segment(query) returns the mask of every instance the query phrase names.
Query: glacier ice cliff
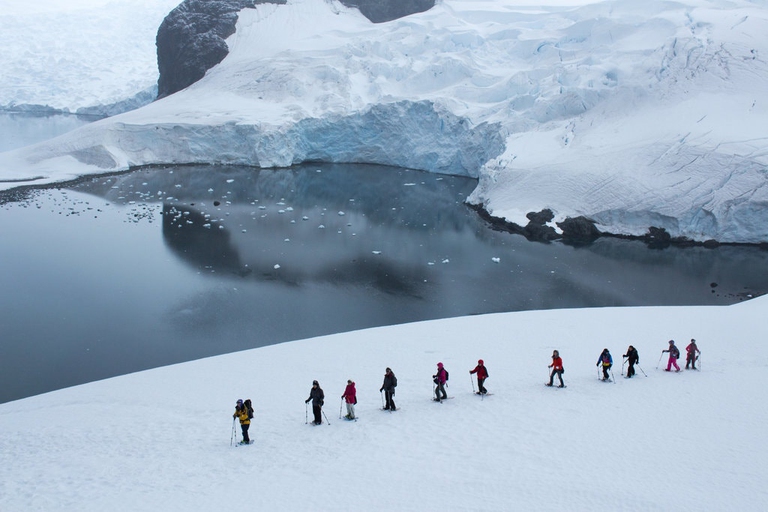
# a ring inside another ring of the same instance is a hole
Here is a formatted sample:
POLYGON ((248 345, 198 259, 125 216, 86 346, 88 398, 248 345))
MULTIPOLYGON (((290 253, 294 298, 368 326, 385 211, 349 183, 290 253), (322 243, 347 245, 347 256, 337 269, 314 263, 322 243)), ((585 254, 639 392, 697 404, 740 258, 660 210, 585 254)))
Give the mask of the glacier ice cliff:
POLYGON ((307 161, 374 163, 477 177, 479 185, 467 200, 499 218, 525 227, 530 212, 552 211, 552 227, 570 218, 590 219, 600 231, 643 236, 652 226, 680 239, 754 243, 768 242, 768 92, 767 88, 768 7, 751 1, 629 1, 568 2, 566 6, 507 0, 489 3, 472 0, 445 0, 422 12, 376 24, 354 9, 330 0, 287 0, 285 4, 263 3, 236 12, 236 30, 225 39, 229 53, 194 83, 143 108, 101 121, 36 146, 0 154, 0 188, 59 181, 89 173, 110 172, 147 164, 234 163, 263 167, 286 166, 307 161))

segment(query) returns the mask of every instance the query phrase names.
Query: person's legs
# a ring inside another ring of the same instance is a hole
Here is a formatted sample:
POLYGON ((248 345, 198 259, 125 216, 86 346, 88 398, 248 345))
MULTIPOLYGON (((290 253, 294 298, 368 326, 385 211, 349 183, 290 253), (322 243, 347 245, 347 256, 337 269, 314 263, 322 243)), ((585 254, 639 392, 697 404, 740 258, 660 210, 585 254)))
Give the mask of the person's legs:
POLYGON ((313 405, 313 410, 314 420, 315 424, 319 424, 318 425, 322 423, 321 411, 321 407, 318 405, 313 405))
POLYGON ((250 440, 248 432, 250 424, 241 424, 242 433, 243 439, 243 443, 248 444, 250 443, 250 440))

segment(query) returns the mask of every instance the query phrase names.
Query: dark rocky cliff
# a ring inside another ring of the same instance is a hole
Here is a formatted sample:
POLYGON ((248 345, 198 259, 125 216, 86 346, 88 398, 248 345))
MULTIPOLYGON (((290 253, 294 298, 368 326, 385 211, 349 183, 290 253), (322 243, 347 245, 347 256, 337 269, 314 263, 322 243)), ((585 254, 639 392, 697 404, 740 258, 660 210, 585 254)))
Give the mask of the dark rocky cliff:
MULTIPOLYGON (((202 78, 208 70, 223 60, 229 52, 225 39, 234 33, 239 11, 243 9, 266 3, 285 4, 287 0, 185 0, 167 15, 158 30, 156 41, 159 73, 158 88, 158 99, 167 96, 185 88, 202 78)), ((361 13, 374 23, 386 22, 411 14, 428 10, 435 4, 435 0, 341 0, 341 4, 359 9, 361 13)))

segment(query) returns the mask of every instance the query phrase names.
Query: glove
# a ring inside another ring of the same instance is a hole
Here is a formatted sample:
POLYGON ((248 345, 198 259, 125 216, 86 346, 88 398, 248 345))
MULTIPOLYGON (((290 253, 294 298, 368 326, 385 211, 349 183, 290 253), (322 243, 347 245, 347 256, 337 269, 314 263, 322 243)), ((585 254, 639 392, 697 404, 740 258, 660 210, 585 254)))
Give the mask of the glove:
POLYGON ((324 401, 321 400, 319 404, 321 407, 324 405, 324 401))
POLYGON ((596 366, 599 366, 600 363, 597 363, 596 366))
POLYGON ((310 399, 306 399, 308 400, 305 400, 305 404, 308 403, 309 403, 310 399))

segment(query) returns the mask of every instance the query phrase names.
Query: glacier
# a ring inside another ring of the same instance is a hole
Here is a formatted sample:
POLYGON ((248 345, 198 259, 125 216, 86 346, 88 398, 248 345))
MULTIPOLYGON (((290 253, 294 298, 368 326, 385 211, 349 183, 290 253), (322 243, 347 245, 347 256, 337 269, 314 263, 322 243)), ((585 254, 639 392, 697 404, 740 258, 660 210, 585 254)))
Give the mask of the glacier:
POLYGON ((308 161, 372 163, 475 177, 479 184, 467 200, 497 218, 525 226, 528 213, 551 209, 554 223, 579 216, 592 220, 601 232, 641 236, 653 226, 682 239, 739 243, 768 243, 768 92, 766 88, 768 44, 768 6, 765 1, 617 1, 443 0, 427 11, 383 23, 372 23, 356 10, 330 0, 288 0, 285 5, 261 4, 239 11, 235 32, 226 41, 230 53, 195 84, 141 108, 93 123, 55 139, 0 154, 0 189, 54 183, 90 174, 122 171, 142 165, 202 163, 282 167, 308 161))

